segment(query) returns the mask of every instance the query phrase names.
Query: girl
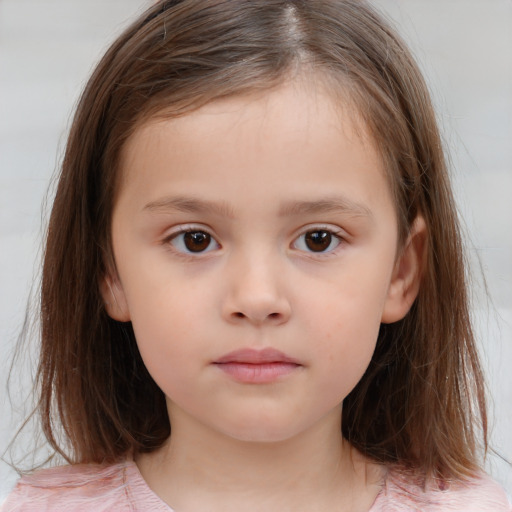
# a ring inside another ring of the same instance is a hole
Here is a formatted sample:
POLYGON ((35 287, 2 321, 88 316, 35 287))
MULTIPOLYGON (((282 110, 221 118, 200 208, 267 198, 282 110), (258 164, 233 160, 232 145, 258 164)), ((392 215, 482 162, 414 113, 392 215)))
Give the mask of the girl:
POLYGON ((482 378, 469 319, 460 236, 435 119, 423 79, 402 42, 370 7, 359 1, 333 0, 182 0, 156 3, 113 44, 95 71, 84 92, 73 122, 48 231, 42 282, 42 342, 39 369, 39 410, 46 439, 71 465, 36 472, 21 479, 2 510, 38 510, 315 511, 451 510, 510 511, 503 491, 479 470, 480 456, 486 445, 486 417, 482 378))

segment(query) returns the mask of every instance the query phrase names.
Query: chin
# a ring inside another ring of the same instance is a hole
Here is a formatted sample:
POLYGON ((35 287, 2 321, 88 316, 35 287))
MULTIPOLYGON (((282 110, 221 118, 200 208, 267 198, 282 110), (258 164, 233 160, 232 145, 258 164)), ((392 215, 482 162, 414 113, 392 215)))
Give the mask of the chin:
POLYGON ((293 429, 289 423, 282 423, 267 421, 260 419, 258 421, 235 425, 222 429, 223 433, 228 437, 244 443, 278 443, 286 441, 295 437, 301 432, 301 428, 293 429))

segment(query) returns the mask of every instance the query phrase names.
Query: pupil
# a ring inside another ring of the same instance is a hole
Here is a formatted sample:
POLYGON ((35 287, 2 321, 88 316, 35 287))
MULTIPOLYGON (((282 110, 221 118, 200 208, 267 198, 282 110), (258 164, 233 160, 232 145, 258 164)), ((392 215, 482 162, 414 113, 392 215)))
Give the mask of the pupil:
POLYGON ((211 239, 210 234, 200 231, 194 232, 186 232, 184 235, 184 241, 185 245, 189 251, 194 252, 199 252, 203 251, 209 247, 211 239))
POLYGON ((306 233, 305 240, 307 247, 312 251, 317 252, 321 252, 326 250, 330 245, 332 240, 332 236, 330 232, 326 231, 314 231, 306 233))

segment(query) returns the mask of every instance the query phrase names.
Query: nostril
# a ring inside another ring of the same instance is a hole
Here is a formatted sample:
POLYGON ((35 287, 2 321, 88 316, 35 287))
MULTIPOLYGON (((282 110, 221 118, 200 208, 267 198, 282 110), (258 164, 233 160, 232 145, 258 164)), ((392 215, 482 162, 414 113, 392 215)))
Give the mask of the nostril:
MULTIPOLYGON (((275 313, 271 313, 266 316, 267 319, 277 319, 281 317, 281 314, 277 312, 273 312, 275 313)), ((234 312, 233 315, 233 317, 240 319, 246 318, 246 316, 244 313, 240 312, 234 312)))

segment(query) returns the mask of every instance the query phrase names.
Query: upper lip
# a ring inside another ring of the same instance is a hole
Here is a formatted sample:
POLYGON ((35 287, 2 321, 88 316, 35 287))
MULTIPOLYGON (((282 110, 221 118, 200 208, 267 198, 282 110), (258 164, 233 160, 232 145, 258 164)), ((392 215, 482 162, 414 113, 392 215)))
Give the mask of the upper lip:
POLYGON ((257 349, 246 348, 233 351, 214 361, 217 364, 236 363, 257 364, 280 363, 285 363, 300 364, 298 361, 273 348, 257 349))

